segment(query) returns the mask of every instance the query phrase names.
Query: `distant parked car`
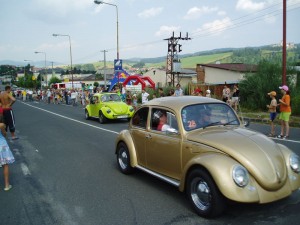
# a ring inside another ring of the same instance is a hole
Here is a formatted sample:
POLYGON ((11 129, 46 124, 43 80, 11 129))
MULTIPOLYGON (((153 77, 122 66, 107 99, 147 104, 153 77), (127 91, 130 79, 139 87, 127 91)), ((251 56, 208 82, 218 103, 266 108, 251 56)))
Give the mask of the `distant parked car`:
POLYGON ((226 206, 226 198, 236 202, 251 203, 269 203, 287 197, 294 191, 298 190, 300 186, 300 178, 299 157, 282 144, 278 144, 263 134, 247 129, 230 106, 223 102, 215 99, 195 96, 184 96, 180 97, 165 97, 152 100, 142 105, 135 113, 129 124, 129 129, 121 131, 116 140, 116 151, 118 167, 123 174, 131 174, 135 168, 139 169, 178 187, 180 191, 185 191, 196 212, 202 217, 215 217, 221 214, 226 206))
POLYGON ((134 112, 134 108, 132 106, 128 105, 122 101, 119 95, 115 93, 96 93, 91 97, 90 102, 85 108, 85 117, 86 119, 95 118, 99 119, 99 122, 103 124, 104 123, 108 121, 109 119, 113 120, 118 119, 126 119, 129 121, 131 117, 132 117, 134 112))

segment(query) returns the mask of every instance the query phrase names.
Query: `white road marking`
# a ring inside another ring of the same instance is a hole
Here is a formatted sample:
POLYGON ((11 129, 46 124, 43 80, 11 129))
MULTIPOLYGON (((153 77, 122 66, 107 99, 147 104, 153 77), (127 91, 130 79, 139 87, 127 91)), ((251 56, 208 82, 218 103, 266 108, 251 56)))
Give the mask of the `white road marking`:
POLYGON ((26 164, 22 163, 19 165, 21 165, 21 169, 23 173, 25 176, 30 175, 32 174, 30 173, 29 169, 26 164))
POLYGON ((22 103, 29 106, 33 108, 40 109, 38 110, 44 111, 46 112, 60 117, 66 119, 79 123, 85 125, 101 130, 116 134, 119 134, 119 132, 114 131, 106 129, 92 125, 84 122, 80 121, 64 116, 47 110, 31 105, 24 102, 20 102, 22 103))
POLYGON ((300 143, 300 141, 293 140, 287 139, 276 138, 275 136, 275 138, 271 137, 271 139, 275 140, 286 141, 287 142, 300 143))

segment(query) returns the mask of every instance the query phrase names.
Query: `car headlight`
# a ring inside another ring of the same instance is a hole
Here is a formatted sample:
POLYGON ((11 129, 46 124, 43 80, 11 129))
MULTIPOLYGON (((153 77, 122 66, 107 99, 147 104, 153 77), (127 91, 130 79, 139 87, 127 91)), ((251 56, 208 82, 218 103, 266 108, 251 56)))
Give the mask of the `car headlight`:
POLYGON ((235 183, 240 187, 244 187, 248 185, 249 181, 249 176, 248 172, 244 167, 240 165, 236 165, 236 167, 235 165, 232 172, 232 176, 235 183))
POLYGON ((295 154, 291 154, 290 157, 289 162, 290 160, 290 165, 292 170, 297 173, 300 173, 300 169, 299 165, 300 163, 299 156, 295 154))
POLYGON ((108 114, 111 113, 111 109, 107 109, 106 111, 108 114))

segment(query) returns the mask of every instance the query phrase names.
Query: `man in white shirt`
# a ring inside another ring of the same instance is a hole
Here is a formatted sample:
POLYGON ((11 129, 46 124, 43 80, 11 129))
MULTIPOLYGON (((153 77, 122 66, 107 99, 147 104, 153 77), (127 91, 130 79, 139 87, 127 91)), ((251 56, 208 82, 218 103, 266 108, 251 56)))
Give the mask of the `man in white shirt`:
POLYGON ((143 88, 142 93, 142 104, 145 104, 143 103, 148 102, 148 99, 149 93, 147 93, 143 88))
POLYGON ((177 96, 183 96, 183 90, 181 89, 181 85, 179 84, 176 85, 175 96, 179 97, 177 96))

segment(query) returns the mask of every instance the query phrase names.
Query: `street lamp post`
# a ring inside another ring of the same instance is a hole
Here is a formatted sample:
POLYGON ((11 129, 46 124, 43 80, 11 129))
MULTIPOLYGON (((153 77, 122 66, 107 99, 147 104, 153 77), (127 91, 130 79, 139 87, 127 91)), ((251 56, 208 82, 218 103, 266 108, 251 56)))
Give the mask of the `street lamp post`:
POLYGON ((107 82, 106 77, 106 54, 107 50, 103 50, 102 52, 104 53, 104 87, 106 92, 107 87, 106 80, 107 82))
POLYGON ((72 89, 74 88, 73 81, 73 74, 72 59, 72 52, 71 43, 71 39, 70 35, 62 34, 53 34, 54 37, 63 36, 65 36, 69 38, 70 52, 71 69, 70 74, 71 72, 72 82, 72 89))
MULTIPOLYGON (((45 74, 47 77, 46 70, 46 52, 41 52, 35 51, 35 54, 40 54, 38 53, 44 54, 45 59, 44 62, 44 66, 45 74)), ((42 75, 40 81, 41 79, 41 92, 42 90, 42 75)))
POLYGON ((119 25, 118 18, 118 9, 117 5, 101 1, 97 0, 94 0, 94 3, 97 4, 105 4, 110 5, 116 7, 117 24, 117 60, 119 60, 119 27, 118 23, 119 25))

